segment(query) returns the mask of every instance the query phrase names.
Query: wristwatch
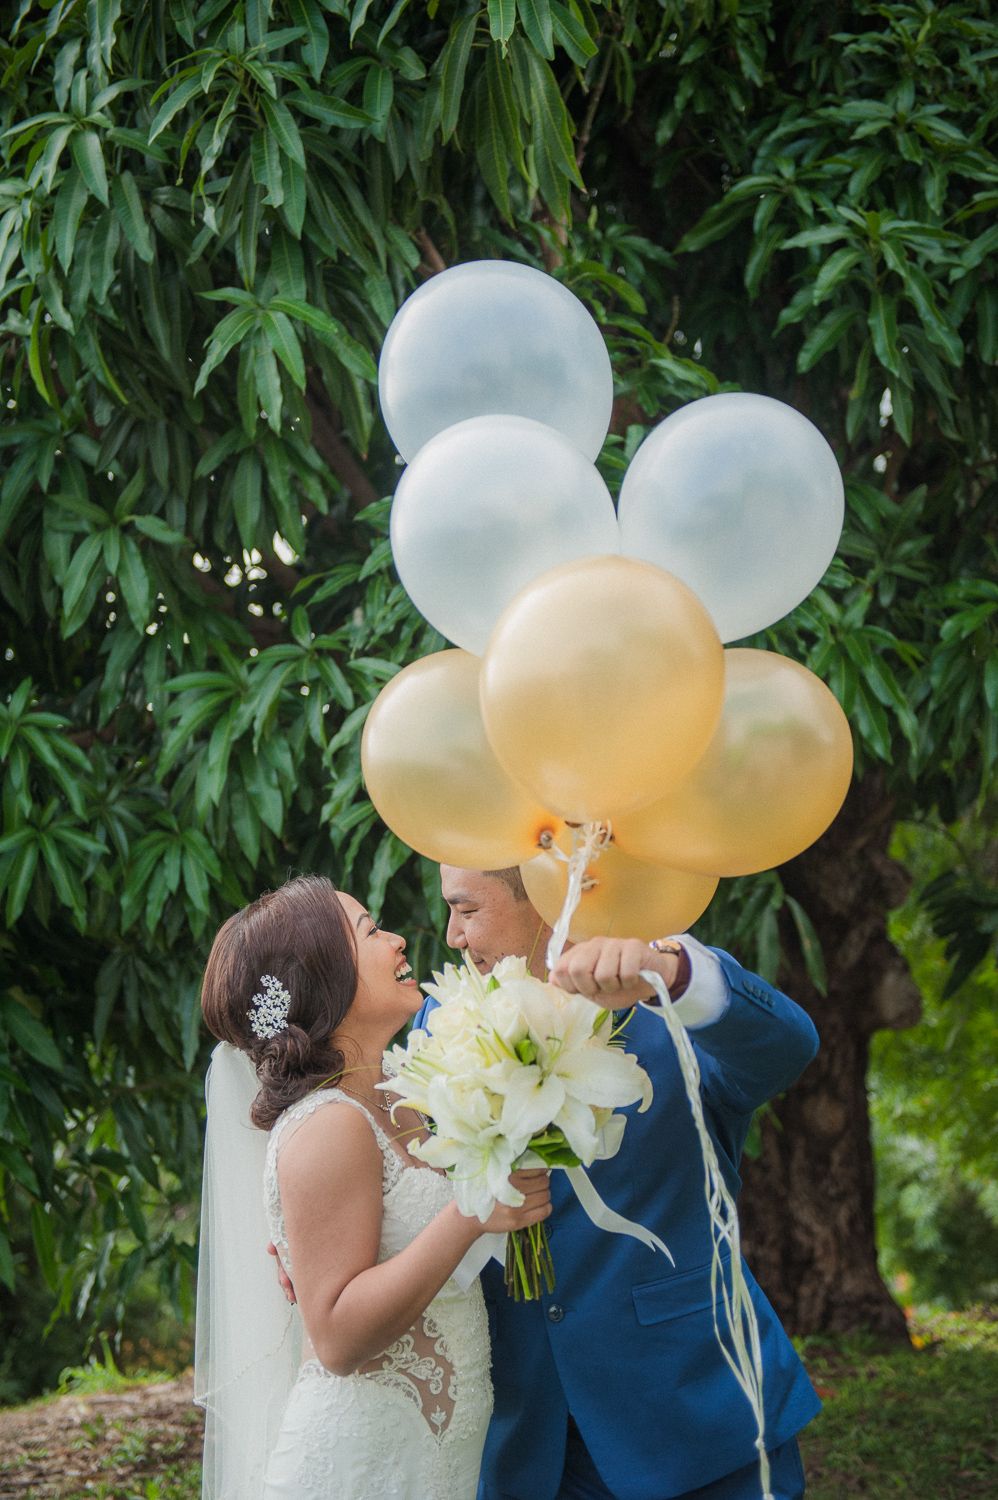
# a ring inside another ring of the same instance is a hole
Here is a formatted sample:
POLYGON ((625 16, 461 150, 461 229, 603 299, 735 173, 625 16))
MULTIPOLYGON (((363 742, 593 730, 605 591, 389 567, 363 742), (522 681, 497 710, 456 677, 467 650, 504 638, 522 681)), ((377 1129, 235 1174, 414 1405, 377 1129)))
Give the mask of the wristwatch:
MULTIPOLYGON (((676 977, 669 989, 670 998, 674 1001, 679 999, 685 992, 690 982, 692 970, 688 952, 678 941, 670 937, 662 937, 651 940, 648 945, 654 952, 671 954, 677 958, 678 964, 676 977)), ((656 996, 648 1004, 659 1004, 656 996)))

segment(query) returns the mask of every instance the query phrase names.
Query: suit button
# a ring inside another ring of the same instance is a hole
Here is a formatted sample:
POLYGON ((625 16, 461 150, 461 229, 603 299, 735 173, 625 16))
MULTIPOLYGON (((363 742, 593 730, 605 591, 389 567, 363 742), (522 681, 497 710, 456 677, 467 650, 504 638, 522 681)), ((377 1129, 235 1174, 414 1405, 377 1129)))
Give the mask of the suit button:
POLYGON ((563 1320, 565 1313, 563 1307, 557 1304, 551 1304, 548 1308, 547 1315, 550 1322, 557 1323, 563 1320))

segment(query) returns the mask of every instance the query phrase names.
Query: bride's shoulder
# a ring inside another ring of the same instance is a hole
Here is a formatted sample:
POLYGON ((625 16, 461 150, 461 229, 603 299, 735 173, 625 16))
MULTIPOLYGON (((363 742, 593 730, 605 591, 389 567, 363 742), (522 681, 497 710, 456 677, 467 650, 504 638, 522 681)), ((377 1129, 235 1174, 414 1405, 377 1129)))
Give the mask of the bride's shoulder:
POLYGON ((315 1091, 283 1112, 271 1128, 269 1148, 279 1161, 282 1177, 290 1167, 307 1170, 312 1157, 328 1158, 333 1155, 342 1165, 361 1166, 368 1158, 372 1164, 380 1160, 380 1147, 366 1112, 356 1106, 339 1090, 329 1088, 315 1091))

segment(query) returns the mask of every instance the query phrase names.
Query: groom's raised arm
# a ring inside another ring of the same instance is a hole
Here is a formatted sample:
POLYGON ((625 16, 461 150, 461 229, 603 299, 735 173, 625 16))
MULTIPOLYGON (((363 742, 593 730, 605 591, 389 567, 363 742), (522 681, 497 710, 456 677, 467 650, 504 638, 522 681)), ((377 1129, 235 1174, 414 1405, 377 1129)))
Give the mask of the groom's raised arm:
POLYGON ((679 948, 689 960, 689 979, 675 1003, 676 1016, 691 1033, 699 1054, 704 1087, 718 1104, 745 1115, 791 1085, 817 1051, 818 1035, 807 1013, 786 996, 721 950, 710 949, 685 935, 669 942, 669 952, 657 952, 639 939, 592 938, 565 951, 551 972, 552 983, 618 1010, 641 1002, 651 1012, 659 1007, 639 972, 647 969, 660 974, 671 994, 679 994, 676 978, 682 976, 682 961, 672 950, 679 948))

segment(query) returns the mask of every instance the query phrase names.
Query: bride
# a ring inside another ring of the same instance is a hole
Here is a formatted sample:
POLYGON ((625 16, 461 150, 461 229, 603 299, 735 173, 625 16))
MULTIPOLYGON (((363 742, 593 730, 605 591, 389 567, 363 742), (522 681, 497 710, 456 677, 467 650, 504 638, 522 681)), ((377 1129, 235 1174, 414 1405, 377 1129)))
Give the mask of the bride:
POLYGON ((486 1224, 460 1214, 447 1180, 407 1154, 406 1140, 426 1135, 423 1119, 400 1108, 393 1124, 380 1083, 382 1052, 423 1001, 404 956, 405 939, 382 930, 359 902, 323 878, 307 875, 263 896, 224 923, 213 944, 203 982, 202 1007, 207 1026, 220 1041, 210 1071, 198 1291, 195 1399, 206 1408, 204 1491, 215 1500, 473 1500, 492 1401, 487 1324, 473 1257, 480 1237, 536 1223, 551 1213, 547 1173, 522 1171, 512 1178, 527 1196, 521 1209, 498 1206, 486 1224), (265 1248, 270 1240, 294 1283, 298 1309, 287 1308, 265 1248))

